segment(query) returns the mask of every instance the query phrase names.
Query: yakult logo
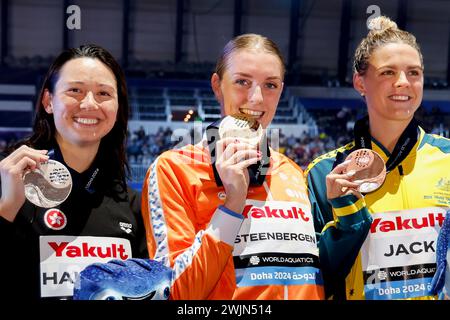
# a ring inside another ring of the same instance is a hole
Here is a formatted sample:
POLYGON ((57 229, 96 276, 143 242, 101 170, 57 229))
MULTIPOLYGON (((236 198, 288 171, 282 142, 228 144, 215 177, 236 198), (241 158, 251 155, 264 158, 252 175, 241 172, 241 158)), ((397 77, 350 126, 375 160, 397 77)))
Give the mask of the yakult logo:
POLYGON ((243 212, 243 216, 246 218, 250 217, 254 219, 266 218, 283 219, 300 219, 306 222, 311 219, 307 216, 307 213, 302 210, 302 208, 294 206, 291 206, 287 208, 283 207, 279 208, 274 208, 268 205, 265 205, 261 207, 256 207, 253 205, 245 205, 243 212))
POLYGON ((56 257, 71 258, 88 258, 95 257, 102 258, 119 258, 125 260, 129 257, 124 246, 121 244, 112 244, 105 246, 98 245, 100 246, 91 245, 87 242, 83 242, 78 245, 69 245, 69 242, 49 242, 48 244, 53 250, 56 256, 56 257))
POLYGON ((406 230, 415 229, 420 229, 429 227, 442 226, 445 216, 443 213, 438 213, 436 214, 432 213, 428 213, 428 215, 424 217, 410 218, 404 218, 401 216, 397 216, 394 221, 390 220, 385 220, 381 218, 375 218, 371 226, 371 233, 382 232, 386 232, 406 230))

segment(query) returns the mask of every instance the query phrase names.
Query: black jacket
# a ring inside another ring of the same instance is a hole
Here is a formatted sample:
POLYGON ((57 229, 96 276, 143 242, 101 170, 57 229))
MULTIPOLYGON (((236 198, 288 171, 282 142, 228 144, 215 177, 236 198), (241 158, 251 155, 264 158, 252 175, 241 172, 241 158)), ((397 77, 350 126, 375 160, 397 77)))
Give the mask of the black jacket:
MULTIPOLYGON (((58 244, 64 255, 74 257, 79 249, 81 253, 95 260, 100 255, 107 259, 119 258, 120 254, 110 252, 111 248, 100 248, 98 252, 93 249, 106 238, 125 239, 129 241, 133 257, 142 258, 149 257, 146 248, 145 233, 141 213, 141 199, 139 194, 130 189, 124 190, 120 183, 113 181, 109 175, 102 168, 107 166, 98 156, 90 168, 81 174, 71 169, 65 164, 59 149, 55 145, 54 159, 63 163, 67 166, 72 176, 73 184, 71 193, 67 199, 57 207, 49 209, 37 207, 27 200, 20 210, 15 220, 11 223, 0 217, 0 275, 1 279, 0 298, 6 298, 10 300, 39 299, 41 295, 41 286, 43 282, 50 283, 69 284, 75 281, 76 274, 66 273, 63 266, 57 273, 46 274, 44 270, 40 271, 41 263, 47 257, 41 257, 43 245, 49 247, 45 240, 49 236, 74 237, 96 237, 79 239, 87 239, 82 246, 76 247, 65 244, 64 238, 57 238, 53 250, 58 244), (48 216, 56 212, 63 212, 65 226, 59 230, 48 223, 48 216)), ((114 250, 119 246, 111 245, 114 250)))

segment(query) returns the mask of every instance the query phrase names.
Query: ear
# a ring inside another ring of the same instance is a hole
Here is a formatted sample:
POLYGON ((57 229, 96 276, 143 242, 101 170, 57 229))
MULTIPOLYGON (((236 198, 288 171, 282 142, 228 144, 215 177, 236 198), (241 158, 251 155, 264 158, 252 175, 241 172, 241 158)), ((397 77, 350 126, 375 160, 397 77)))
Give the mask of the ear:
POLYGON ((54 113, 53 112, 53 108, 51 102, 51 95, 47 88, 46 90, 45 88, 41 103, 44 107, 45 111, 50 114, 54 113))
POLYGON ((363 76, 356 72, 353 75, 353 87, 359 92, 361 96, 365 96, 366 90, 365 88, 363 76))
POLYGON ((219 101, 220 105, 223 105, 223 97, 220 84, 221 81, 219 75, 216 73, 214 73, 211 78, 211 86, 217 100, 219 101))

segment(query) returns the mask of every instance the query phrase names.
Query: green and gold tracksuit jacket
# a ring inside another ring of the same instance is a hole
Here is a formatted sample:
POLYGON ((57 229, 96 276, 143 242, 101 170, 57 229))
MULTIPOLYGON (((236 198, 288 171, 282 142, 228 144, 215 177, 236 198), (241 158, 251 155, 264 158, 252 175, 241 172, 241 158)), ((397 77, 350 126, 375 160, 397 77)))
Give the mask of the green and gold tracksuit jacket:
MULTIPOLYGON (((429 294, 430 284, 436 268, 436 240, 446 212, 450 207, 450 140, 439 136, 427 134, 419 127, 419 138, 412 150, 400 164, 386 175, 386 179, 381 188, 358 199, 352 194, 327 201, 325 176, 331 171, 338 151, 346 156, 354 149, 354 142, 315 159, 305 171, 316 231, 323 231, 318 235, 321 264, 324 275, 327 295, 339 299, 358 299, 377 300, 400 299, 429 299, 434 297, 429 294)), ((390 153, 378 142, 372 138, 372 149, 381 155, 386 162, 390 153)))

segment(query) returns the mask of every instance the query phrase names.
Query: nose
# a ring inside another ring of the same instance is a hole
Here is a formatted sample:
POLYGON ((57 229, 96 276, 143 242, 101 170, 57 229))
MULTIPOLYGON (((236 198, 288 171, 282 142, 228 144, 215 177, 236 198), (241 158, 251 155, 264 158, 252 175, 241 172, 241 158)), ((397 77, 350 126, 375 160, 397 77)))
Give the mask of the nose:
POLYGON ((401 71, 395 83, 395 86, 398 87, 406 87, 410 85, 410 84, 406 75, 405 72, 401 71))
POLYGON ((97 109, 98 107, 98 105, 96 101, 92 92, 90 90, 86 95, 81 102, 80 107, 82 109, 97 109))
POLYGON ((260 85, 256 85, 250 94, 249 100, 252 105, 256 105, 261 103, 263 102, 263 98, 262 91, 260 85))

